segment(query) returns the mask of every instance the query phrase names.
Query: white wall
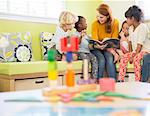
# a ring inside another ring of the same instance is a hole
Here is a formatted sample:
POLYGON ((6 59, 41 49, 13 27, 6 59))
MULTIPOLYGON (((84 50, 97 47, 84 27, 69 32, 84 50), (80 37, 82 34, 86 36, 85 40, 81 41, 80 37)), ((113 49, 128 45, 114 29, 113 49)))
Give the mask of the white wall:
POLYGON ((125 16, 124 15, 127 9, 131 6, 135 4, 135 1, 133 0, 103 0, 104 2, 102 3, 105 3, 109 5, 112 10, 112 12, 113 16, 117 18, 120 22, 120 27, 122 23, 125 19, 125 16))
MULTIPOLYGON (((135 0, 103 0, 104 2, 102 3, 105 3, 109 5, 112 10, 113 16, 117 18, 120 22, 120 26, 119 24, 120 28, 122 23, 125 19, 125 16, 124 15, 127 9, 131 6, 135 4, 135 0)), ((145 22, 147 25, 149 29, 150 30, 150 21, 145 22)), ((150 37, 150 31, 149 32, 149 39, 150 37)))

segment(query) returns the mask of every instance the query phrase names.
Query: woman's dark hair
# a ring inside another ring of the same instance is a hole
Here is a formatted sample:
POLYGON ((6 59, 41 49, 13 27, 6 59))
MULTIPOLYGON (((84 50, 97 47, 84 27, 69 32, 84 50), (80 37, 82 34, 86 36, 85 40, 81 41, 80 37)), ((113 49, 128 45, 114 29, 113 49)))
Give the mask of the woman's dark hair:
POLYGON ((78 20, 75 24, 75 27, 74 27, 77 31, 79 29, 79 25, 82 18, 85 18, 82 16, 78 16, 78 20))
POLYGON ((143 21, 143 12, 142 11, 138 6, 134 5, 132 6, 125 12, 125 16, 126 18, 130 18, 134 17, 138 22, 143 21))
POLYGON ((109 16, 105 25, 106 29, 105 27, 107 33, 111 33, 112 29, 112 19, 113 21, 112 16, 111 10, 107 4, 101 4, 97 9, 97 11, 101 14, 105 16, 109 16))

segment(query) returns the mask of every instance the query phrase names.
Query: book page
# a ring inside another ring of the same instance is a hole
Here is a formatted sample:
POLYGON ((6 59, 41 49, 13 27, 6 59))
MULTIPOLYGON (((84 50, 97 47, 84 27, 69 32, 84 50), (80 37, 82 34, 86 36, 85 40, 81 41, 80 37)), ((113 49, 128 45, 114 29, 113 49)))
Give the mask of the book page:
POLYGON ((101 41, 104 42, 108 40, 113 40, 111 41, 115 40, 119 40, 116 38, 105 38, 101 41))

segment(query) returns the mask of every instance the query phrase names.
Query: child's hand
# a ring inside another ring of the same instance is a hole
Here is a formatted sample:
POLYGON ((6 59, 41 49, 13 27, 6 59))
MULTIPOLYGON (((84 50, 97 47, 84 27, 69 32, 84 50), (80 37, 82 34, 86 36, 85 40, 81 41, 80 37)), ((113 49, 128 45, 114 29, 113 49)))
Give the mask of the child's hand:
POLYGON ((73 54, 73 59, 74 61, 78 60, 78 55, 74 53, 73 54))
POLYGON ((125 36, 123 31, 122 30, 119 34, 121 38, 124 38, 125 36))
POLYGON ((118 53, 114 54, 114 63, 118 62, 120 59, 119 55, 117 54, 118 53))
POLYGON ((103 45, 101 45, 101 50, 103 50, 107 47, 108 43, 107 43, 103 45))
POLYGON ((128 49, 127 47, 125 48, 121 43, 120 48, 124 54, 130 51, 128 49))
POLYGON ((83 38, 86 34, 86 30, 82 30, 81 33, 81 37, 83 38))
POLYGON ((66 57, 64 53, 62 56, 62 61, 66 61, 66 57))
POLYGON ((89 44, 88 46, 90 50, 94 50, 93 44, 89 44))
POLYGON ((124 54, 120 49, 116 49, 117 52, 119 56, 119 60, 117 61, 120 61, 124 54))
POLYGON ((118 60, 119 62, 119 56, 117 52, 116 53, 115 49, 111 48, 108 48, 107 51, 108 51, 112 54, 113 54, 114 58, 114 62, 115 64, 118 60))
POLYGON ((133 57, 131 57, 129 61, 130 64, 134 63, 133 62, 133 57))

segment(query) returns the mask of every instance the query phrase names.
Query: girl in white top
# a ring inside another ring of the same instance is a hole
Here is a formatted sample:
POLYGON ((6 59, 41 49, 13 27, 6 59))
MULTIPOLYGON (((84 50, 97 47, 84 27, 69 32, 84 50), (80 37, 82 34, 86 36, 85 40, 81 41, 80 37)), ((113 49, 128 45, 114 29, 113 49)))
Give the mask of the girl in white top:
POLYGON ((76 16, 70 12, 66 11, 65 11, 63 12, 62 12, 59 18, 59 24, 54 35, 52 39, 52 42, 54 42, 56 46, 56 48, 58 51, 57 57, 56 58, 57 60, 61 60, 62 56, 63 58, 62 54, 63 54, 61 50, 61 45, 60 41, 61 39, 70 35, 69 33, 74 27, 75 23, 77 20, 76 16))
POLYGON ((127 22, 130 27, 129 28, 129 52, 125 54, 122 58, 120 62, 119 73, 118 81, 124 81, 124 79, 126 72, 126 67, 128 62, 133 63, 134 65, 135 80, 138 81, 142 80, 141 79, 141 65, 140 63, 142 59, 145 54, 150 53, 150 39, 148 37, 148 30, 147 26, 143 23, 142 22, 143 15, 142 11, 139 7, 134 5, 134 6, 131 7, 126 11, 125 16, 127 18, 127 22))

